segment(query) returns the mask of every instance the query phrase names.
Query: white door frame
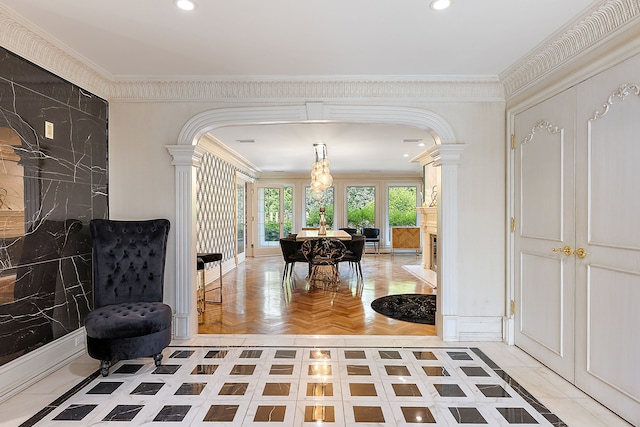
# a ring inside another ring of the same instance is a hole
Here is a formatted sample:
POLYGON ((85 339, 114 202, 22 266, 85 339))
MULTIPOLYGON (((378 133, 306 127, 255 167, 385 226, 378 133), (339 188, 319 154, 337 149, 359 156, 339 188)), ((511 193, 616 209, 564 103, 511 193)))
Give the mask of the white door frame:
POLYGON ((438 299, 437 328, 439 337, 446 341, 459 341, 458 324, 458 282, 457 278, 458 230, 458 169, 465 146, 457 142, 451 125, 442 117, 430 111, 416 108, 388 106, 332 105, 319 102, 310 102, 303 105, 287 106, 243 107, 214 109, 196 115, 185 124, 178 137, 177 145, 166 146, 173 158, 172 163, 176 169, 176 223, 174 228, 176 233, 176 260, 175 277, 176 291, 174 323, 174 338, 187 340, 198 332, 197 313, 195 304, 196 262, 195 206, 196 194, 196 174, 203 152, 198 146, 200 140, 206 133, 223 126, 236 125, 245 125, 301 123, 320 120, 338 123, 385 124, 412 126, 428 131, 434 138, 436 145, 427 150, 428 155, 441 170, 442 179, 438 207, 439 250, 438 299))

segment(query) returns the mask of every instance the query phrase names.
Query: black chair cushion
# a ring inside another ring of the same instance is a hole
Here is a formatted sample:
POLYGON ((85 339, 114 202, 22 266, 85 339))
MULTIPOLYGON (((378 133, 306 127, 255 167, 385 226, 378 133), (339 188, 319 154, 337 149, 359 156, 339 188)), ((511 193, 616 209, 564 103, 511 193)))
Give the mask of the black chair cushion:
POLYGON ((103 306, 92 311, 85 317, 85 327, 88 336, 97 339, 131 338, 155 333, 171 327, 172 314, 170 306, 160 302, 141 302, 137 303, 125 303, 103 306))

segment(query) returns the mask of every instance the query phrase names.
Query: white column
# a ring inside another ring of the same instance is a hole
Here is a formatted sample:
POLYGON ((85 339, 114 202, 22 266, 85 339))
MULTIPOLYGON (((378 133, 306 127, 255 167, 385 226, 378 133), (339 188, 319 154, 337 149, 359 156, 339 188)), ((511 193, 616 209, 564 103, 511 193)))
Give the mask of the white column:
POLYGON ((438 257, 437 276, 438 280, 437 303, 437 325, 438 335, 445 341, 459 341, 459 334, 458 319, 459 315, 458 298, 459 293, 458 274, 458 171, 465 144, 442 144, 427 150, 434 161, 434 166, 440 167, 440 187, 438 191, 438 257))
POLYGON ((198 326, 196 300, 197 269, 196 264, 196 207, 197 173, 203 153, 197 146, 189 145, 171 145, 166 147, 174 159, 171 164, 175 166, 176 200, 176 214, 174 227, 176 239, 175 298, 173 333, 175 339, 189 339, 192 335, 197 333, 198 326))

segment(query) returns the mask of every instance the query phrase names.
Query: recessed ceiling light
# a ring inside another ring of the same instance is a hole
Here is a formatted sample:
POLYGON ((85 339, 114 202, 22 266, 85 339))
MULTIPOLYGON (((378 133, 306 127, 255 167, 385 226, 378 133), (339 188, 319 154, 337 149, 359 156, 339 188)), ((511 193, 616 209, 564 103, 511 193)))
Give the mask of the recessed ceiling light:
POLYGON ((451 5, 451 0, 434 0, 430 3, 430 7, 435 10, 443 10, 447 8, 451 5))
POLYGON ((405 154, 407 153, 403 154, 403 157, 409 157, 409 154, 405 154))
POLYGON ((177 7, 183 10, 188 11, 194 10, 196 6, 195 2, 190 0, 176 0, 175 3, 177 7))

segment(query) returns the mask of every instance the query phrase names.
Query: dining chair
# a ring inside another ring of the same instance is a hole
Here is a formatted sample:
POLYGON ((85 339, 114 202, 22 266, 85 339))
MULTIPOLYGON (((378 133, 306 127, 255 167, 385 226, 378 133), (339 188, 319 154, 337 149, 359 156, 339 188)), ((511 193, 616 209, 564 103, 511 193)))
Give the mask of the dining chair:
POLYGON ((356 276, 361 282, 363 279, 361 264, 362 257, 364 252, 365 242, 365 236, 353 236, 351 240, 344 242, 347 250, 340 262, 349 262, 349 265, 355 267, 356 276))
POLYGON ((309 277, 309 282, 312 286, 318 281, 323 281, 331 284, 335 284, 339 282, 339 275, 338 264, 346 252, 346 248, 343 242, 336 239, 318 238, 304 241, 301 249, 302 253, 311 266, 311 271, 309 277), (329 272, 323 274, 327 269, 329 272))
POLYGON ((365 243, 372 243, 374 247, 375 253, 379 253, 380 237, 379 239, 380 229, 378 228, 362 228, 362 233, 365 237, 365 243))
POLYGON ((298 243, 295 237, 280 238, 280 245, 285 265, 283 272, 282 281, 284 283, 286 279, 293 279, 293 272, 296 262, 307 262, 299 247, 299 242, 298 243))

